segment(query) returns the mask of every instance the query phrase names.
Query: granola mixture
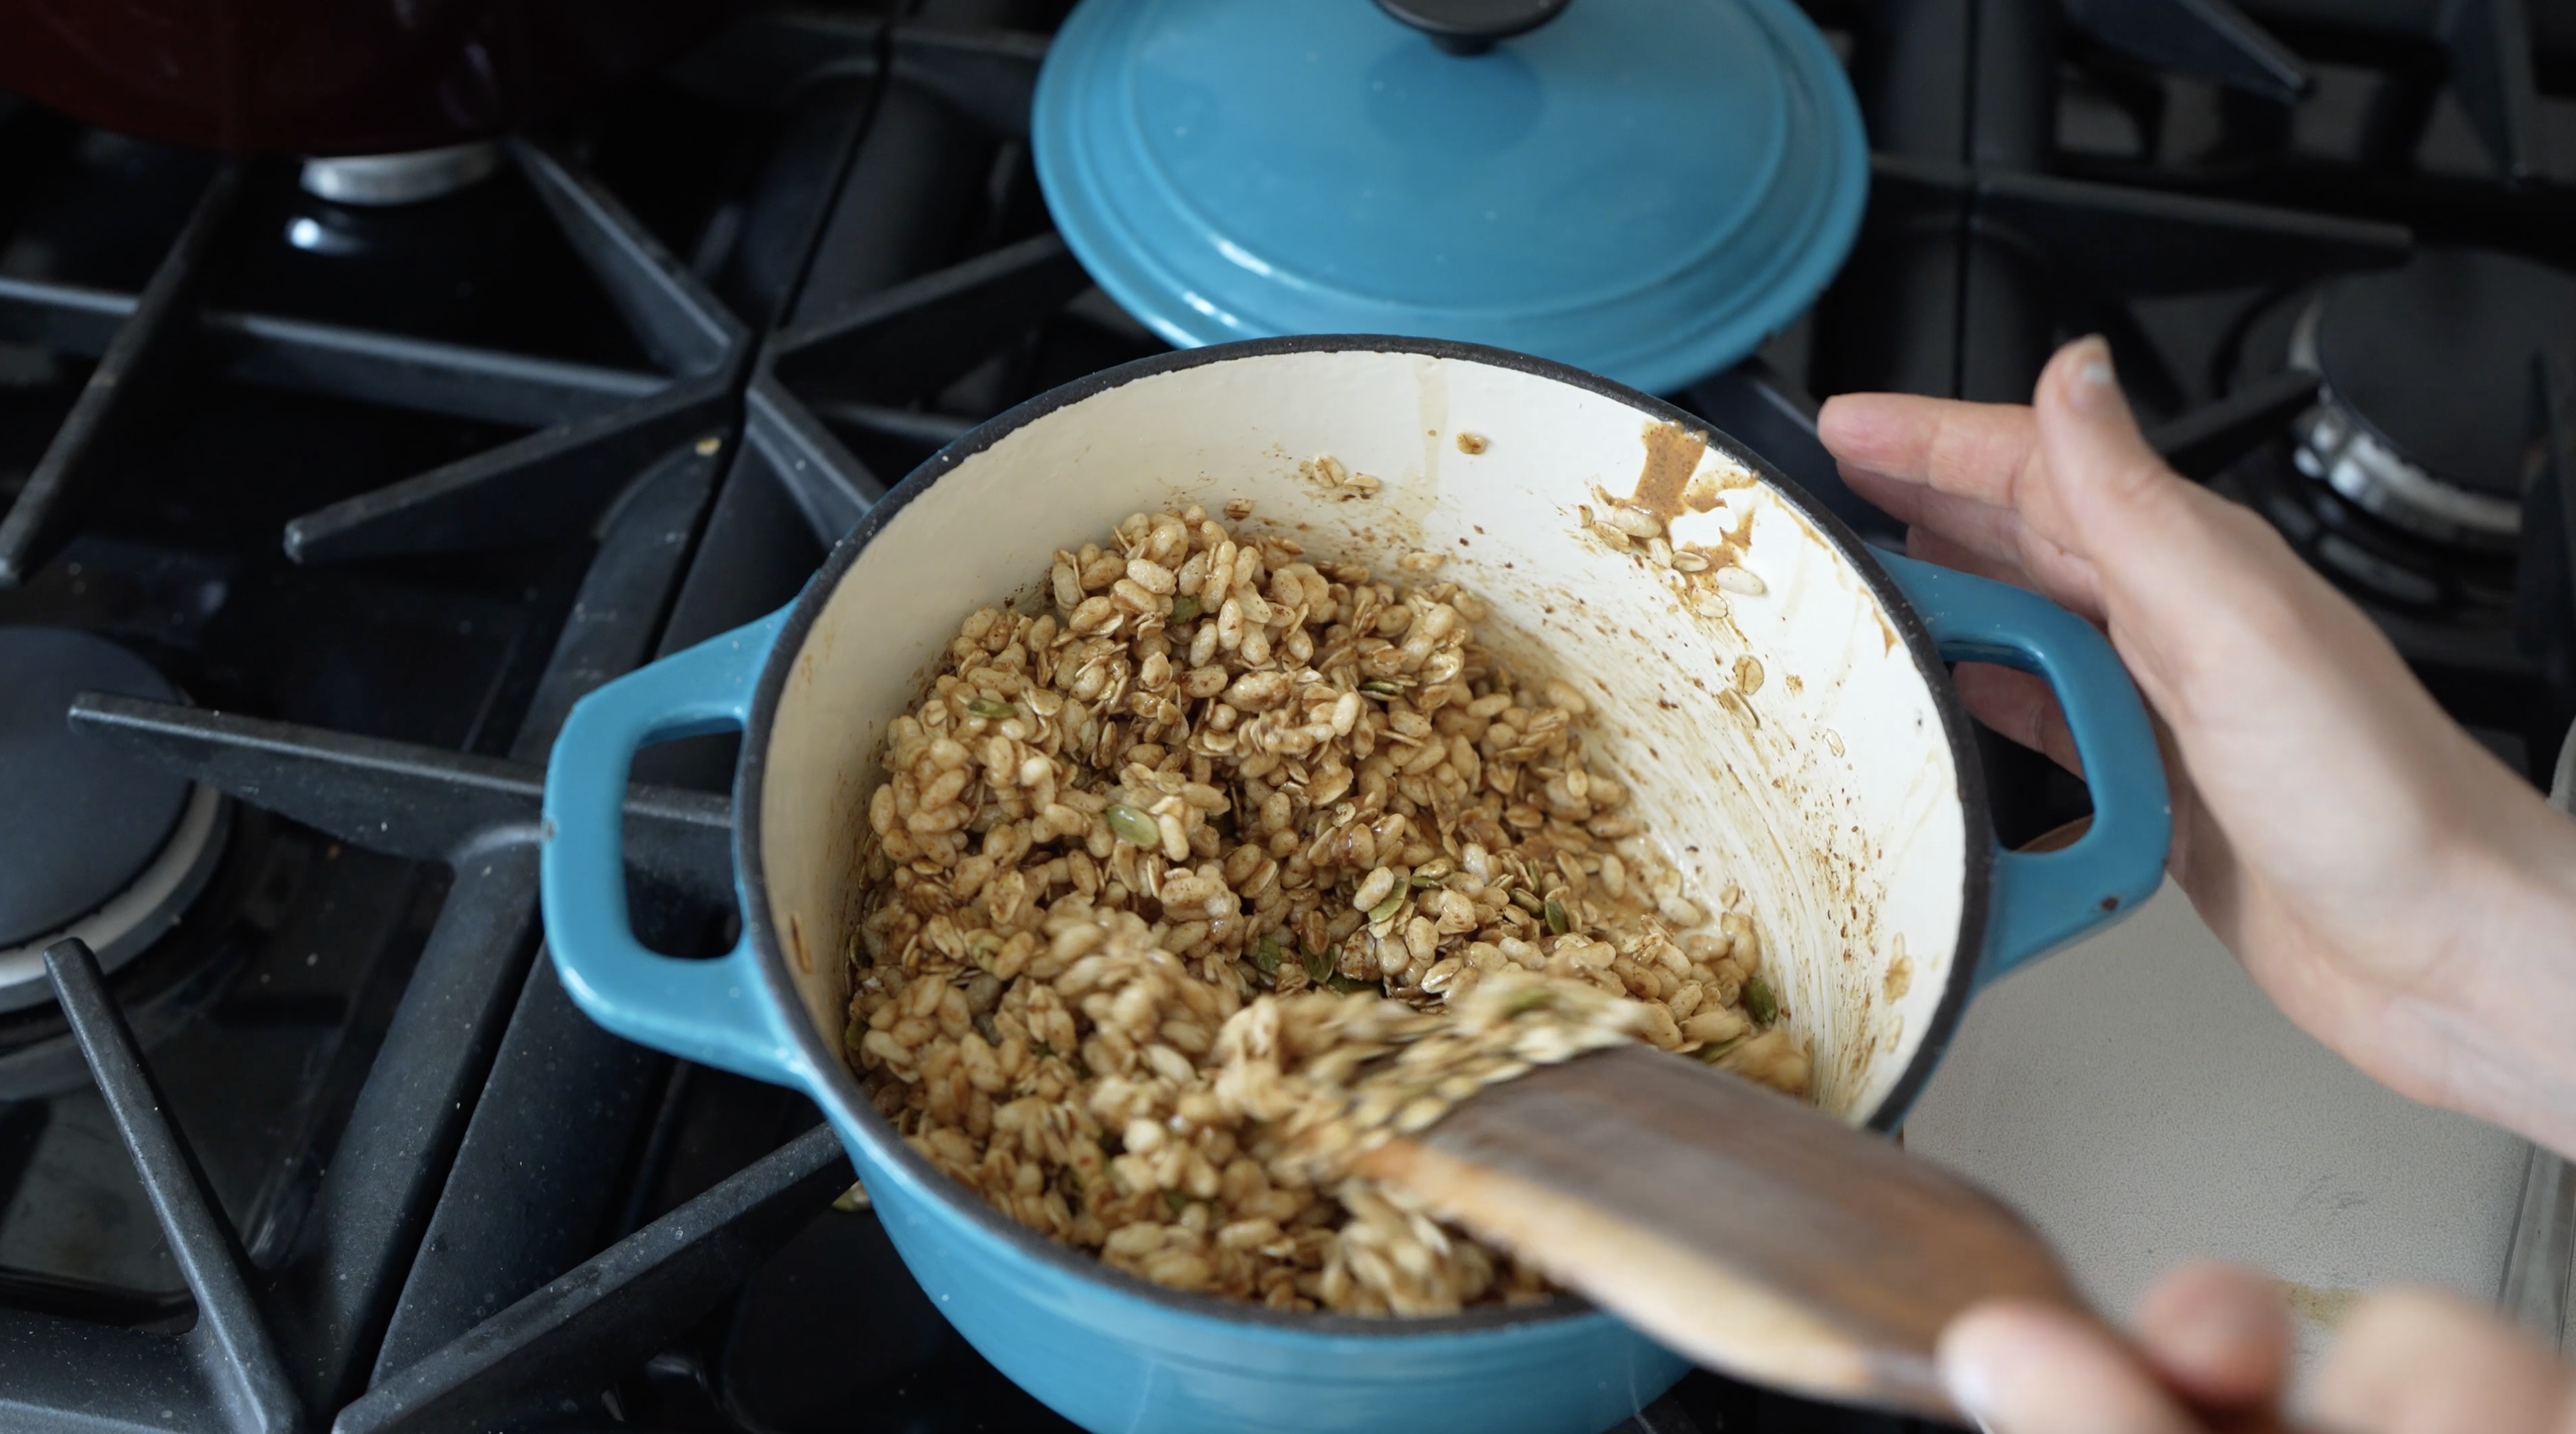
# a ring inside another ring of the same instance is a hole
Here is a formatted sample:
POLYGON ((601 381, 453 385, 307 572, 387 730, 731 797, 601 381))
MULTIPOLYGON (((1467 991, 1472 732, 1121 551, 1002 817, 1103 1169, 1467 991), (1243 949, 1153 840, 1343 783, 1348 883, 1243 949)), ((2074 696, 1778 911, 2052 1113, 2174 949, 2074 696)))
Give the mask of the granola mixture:
POLYGON ((1419 1129, 1479 1086, 1614 1040, 1641 1039, 1803 1095, 1809 1059, 1761 974, 1761 941, 1730 886, 1713 917, 1628 815, 1626 788, 1585 756, 1586 699, 1570 683, 1512 671, 1474 640, 1483 604, 1438 576, 1439 554, 1407 555, 1399 586, 1358 567, 1311 561, 1292 540, 1230 528, 1197 508, 1128 517, 1109 542, 1057 554, 1041 611, 983 608, 965 619, 925 699, 885 734, 888 780, 872 796, 847 1046, 875 1101, 921 1154, 1020 1223, 1163 1285, 1298 1308, 1415 1316, 1547 1295, 1539 1277, 1346 1175, 1351 1158, 1390 1131, 1419 1129))

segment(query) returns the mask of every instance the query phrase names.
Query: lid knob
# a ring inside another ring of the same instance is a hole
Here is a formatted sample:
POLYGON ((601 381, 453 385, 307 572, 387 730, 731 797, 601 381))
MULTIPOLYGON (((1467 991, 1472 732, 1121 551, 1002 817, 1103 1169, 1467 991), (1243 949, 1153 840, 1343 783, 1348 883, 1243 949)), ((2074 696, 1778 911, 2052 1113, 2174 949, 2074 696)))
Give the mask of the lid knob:
POLYGON ((1399 21, 1428 35, 1438 48, 1453 55, 1476 55, 1490 50, 1497 41, 1524 34, 1558 17, 1570 0, 1376 0, 1381 9, 1399 21))

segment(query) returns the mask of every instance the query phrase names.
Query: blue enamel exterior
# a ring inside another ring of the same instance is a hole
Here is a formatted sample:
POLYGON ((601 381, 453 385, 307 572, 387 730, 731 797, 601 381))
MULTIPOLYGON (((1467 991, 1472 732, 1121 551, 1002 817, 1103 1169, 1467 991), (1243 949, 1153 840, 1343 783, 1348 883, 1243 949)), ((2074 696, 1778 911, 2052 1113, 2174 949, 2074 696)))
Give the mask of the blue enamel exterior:
POLYGON ((1994 860, 1992 912, 1976 978, 1980 987, 2106 923, 2121 919, 2159 889, 2171 840, 2170 795, 2154 733, 2132 681, 2106 638, 2076 615, 2029 591, 1880 552, 1876 555, 1907 595, 1946 659, 1995 663, 2039 674, 2048 681, 2067 719, 2095 810, 2091 829, 2064 849, 2038 854, 1998 851, 1994 860))
POLYGON ((1034 158, 1057 228, 1101 287, 1162 337, 1182 348, 1267 335, 1368 332, 1487 342, 1553 358, 1652 392, 1669 392, 1742 357, 1807 307, 1839 267, 1858 231, 1868 174, 1865 134, 1849 84, 1823 37, 1790 0, 1584 0, 1544 27, 1471 59, 1448 55, 1363 0, 1083 0, 1057 34, 1041 72, 1032 118, 1034 158))
POLYGON ((541 896, 550 945, 568 993, 596 1020, 622 1036, 690 1060, 778 1084, 806 1086, 807 1064, 785 1023, 790 1013, 771 998, 750 933, 719 960, 679 960, 654 953, 635 940, 628 920, 622 845, 624 799, 633 755, 644 744, 743 728, 760 673, 791 608, 644 667, 594 692, 571 711, 550 757, 543 804, 545 835, 541 864, 541 896))
MULTIPOLYGON (((627 922, 620 854, 623 792, 635 750, 648 742, 756 725, 763 684, 780 683, 808 620, 888 515, 946 470, 936 458, 880 503, 795 605, 605 685, 577 704, 555 746, 547 776, 542 886, 548 945, 569 994, 606 1029, 679 1056, 808 1092, 836 1126, 905 1264, 953 1325, 994 1365, 1035 1397, 1099 1434, 1327 1431, 1380 1434, 1467 1427, 1496 1434, 1591 1434, 1629 1417, 1680 1378, 1686 1362, 1609 1316, 1574 1305, 1409 1322, 1285 1314, 1157 1289, 1040 1239, 958 1191, 892 1135, 826 1039, 806 1026, 759 891, 757 833, 736 830, 737 880, 747 936, 717 961, 676 961, 640 947, 627 922)), ((1931 681, 1939 678, 1919 635, 1927 631, 1946 655, 2031 667, 2056 685, 2095 786, 2096 830, 2064 853, 1969 862, 1969 931, 1993 894, 1981 960, 1956 974, 1911 1072, 1869 1124, 1890 1129, 1920 1085, 1971 987, 2105 919, 2104 896, 2123 911, 2154 889, 2169 830, 2155 745, 2136 696, 2107 643, 2080 620, 2027 593, 1890 557, 1880 558, 1920 617, 1894 613, 1931 681)), ((747 729, 736 811, 748 811, 765 757, 764 732, 747 729)), ((1005 416, 979 433, 984 443, 1076 392, 1005 416)), ((1969 821, 1983 823, 1982 781, 1972 769, 1961 774, 1969 821)), ((1423 351, 1536 367, 1531 359, 1425 344, 1423 351)), ((1149 359, 1123 375, 1227 355, 1149 359)), ((1386 342, 1346 338, 1293 341, 1313 348, 1386 342)), ((1857 562, 1858 540, 1820 518, 1857 562)), ((1766 469, 1761 470, 1813 516, 1819 511, 1766 469)))
MULTIPOLYGON (((1531 1434, 1589 1434, 1614 1426, 1663 1393, 1687 1371, 1688 1363, 1608 1316, 1590 1311, 1544 1320, 1414 1334, 1402 1322, 1337 1320, 1332 1331, 1201 1314, 1202 1302, 1161 1299, 1090 1269, 1030 1260, 1019 1241, 983 1222, 961 1221, 952 1202, 922 1188, 922 1167, 890 1168, 861 1159, 860 1168, 885 1229, 909 1268, 957 1330, 1008 1378, 1086 1430, 1143 1434, 1295 1434, 1299 1431, 1393 1434, 1452 1429, 1531 1434)), ((855 1152, 873 1133, 836 1117, 835 1124, 855 1152)))

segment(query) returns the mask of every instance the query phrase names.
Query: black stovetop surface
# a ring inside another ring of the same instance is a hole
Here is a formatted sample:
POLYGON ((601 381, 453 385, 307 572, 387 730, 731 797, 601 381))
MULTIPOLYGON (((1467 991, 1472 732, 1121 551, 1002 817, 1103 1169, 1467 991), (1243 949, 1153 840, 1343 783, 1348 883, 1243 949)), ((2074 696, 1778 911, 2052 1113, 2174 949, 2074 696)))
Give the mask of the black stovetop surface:
MULTIPOLYGON (((0 1016, 0 1409, 9 1428, 236 1429, 273 1419, 335 1429, 965 1430, 1054 1422, 963 1345, 905 1275, 868 1213, 831 1207, 848 1169, 800 1097, 640 1051, 589 1026, 555 984, 535 912, 533 783, 564 710, 596 683, 784 602, 872 497, 955 434, 1029 394, 1160 346, 1086 286, 1048 230, 1018 119, 1059 2, 927 0, 751 12, 674 70, 528 141, 483 185, 401 210, 351 210, 305 196, 286 161, 227 162, 108 135, 0 96, 0 625, 78 627, 144 656, 195 705, 94 701, 67 715, 84 737, 230 795, 222 859, 174 929, 100 981, 67 971, 73 1001, 0 1016), (925 313, 959 343, 939 357, 891 346, 925 313), (86 989, 110 997, 143 1049, 123 1056, 86 989)), ((2291 425, 2317 394, 2285 365, 2287 316, 2342 274, 2397 271, 2434 243, 2564 262, 2576 209, 2576 28, 2548 6, 2528 34, 2485 25, 2521 7, 2460 5, 2438 33, 2405 0, 2263 0, 2245 6, 2275 42, 2209 45, 2181 7, 2007 0, 1813 0, 1855 76, 1878 156, 1867 232, 1825 301, 1754 359, 1679 396, 1876 533, 1813 443, 1815 395, 1867 386, 2013 400, 2057 340, 2099 329, 2175 462, 2268 514, 2381 619, 2443 700, 2511 760, 2538 770, 2576 710, 2576 628, 2557 501, 2569 415, 2535 402, 2524 538, 2466 551, 2364 511, 2297 470, 2291 425)), ((709 738, 653 751, 637 768, 638 927, 663 950, 718 951, 731 932, 723 834, 731 745, 709 738)), ((1638 1421, 1658 1433, 1899 1428, 1698 1375, 1638 1421)), ((2017 841, 2082 813, 2081 786, 1994 742, 1999 835, 2017 841)))

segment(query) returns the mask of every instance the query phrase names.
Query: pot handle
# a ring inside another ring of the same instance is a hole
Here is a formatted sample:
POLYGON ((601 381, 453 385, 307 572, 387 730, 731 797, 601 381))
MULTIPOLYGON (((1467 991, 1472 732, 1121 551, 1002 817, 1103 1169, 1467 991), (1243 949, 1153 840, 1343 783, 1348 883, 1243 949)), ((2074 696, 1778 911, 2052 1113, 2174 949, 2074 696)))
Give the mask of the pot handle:
POLYGON ((2037 674, 2048 682, 2064 712, 2095 807, 2090 830, 2062 849, 2040 853, 1995 851, 1986 942, 1976 978, 1981 986, 2103 924, 2119 919, 2159 888, 2171 839, 2171 810, 2163 763, 2144 705, 2116 652, 2102 634, 2067 609, 2023 589, 1879 551, 1875 554, 1918 611, 1944 659, 1994 663, 2037 674))
POLYGON ((766 985, 749 932, 724 956, 697 961, 651 952, 633 936, 626 901, 622 828, 627 781, 635 751, 649 743, 743 728, 760 673, 788 613, 783 609, 605 684, 574 705, 552 749, 544 788, 541 892, 548 946, 566 991, 593 1020, 620 1036, 677 1056, 768 1082, 804 1088, 807 1065, 776 1004, 762 997, 766 985))

